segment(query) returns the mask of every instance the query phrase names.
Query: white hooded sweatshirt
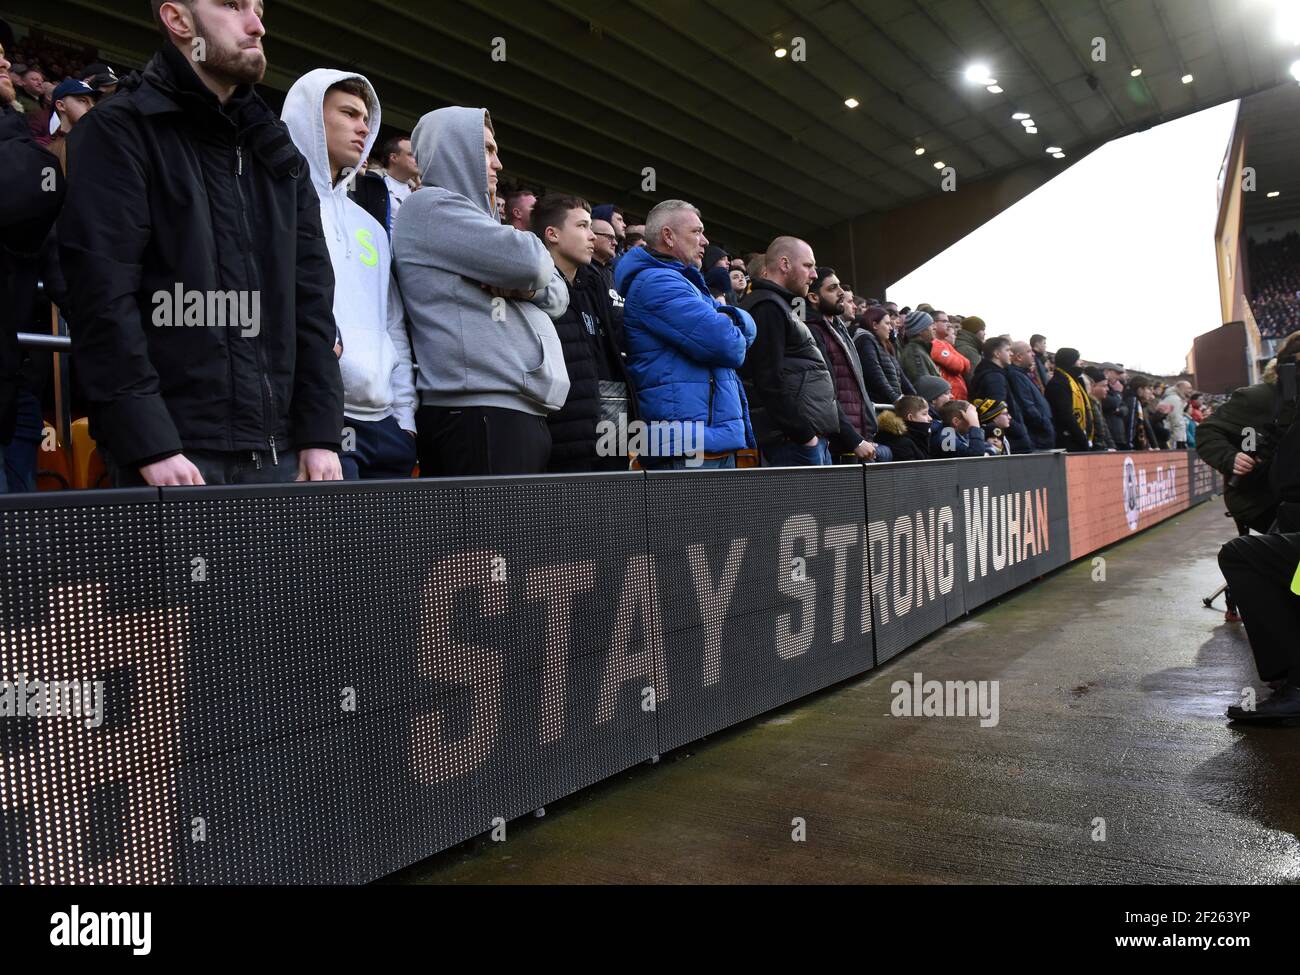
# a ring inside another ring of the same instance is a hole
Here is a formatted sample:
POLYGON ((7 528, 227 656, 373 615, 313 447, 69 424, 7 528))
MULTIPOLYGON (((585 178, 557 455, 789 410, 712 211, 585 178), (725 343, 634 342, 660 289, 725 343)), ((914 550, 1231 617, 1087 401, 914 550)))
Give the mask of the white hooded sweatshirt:
POLYGON ((364 155, 368 156, 378 136, 382 116, 377 95, 364 75, 329 69, 316 69, 302 76, 289 90, 281 116, 298 148, 307 159, 321 205, 322 222, 335 277, 333 310, 344 348, 340 363, 345 399, 345 417, 374 422, 394 415, 402 429, 415 432, 416 397, 412 356, 405 324, 402 298, 392 268, 390 244, 383 226, 348 197, 351 177, 333 184, 325 133, 323 108, 326 91, 338 82, 354 78, 362 82, 370 92, 370 120, 364 155))

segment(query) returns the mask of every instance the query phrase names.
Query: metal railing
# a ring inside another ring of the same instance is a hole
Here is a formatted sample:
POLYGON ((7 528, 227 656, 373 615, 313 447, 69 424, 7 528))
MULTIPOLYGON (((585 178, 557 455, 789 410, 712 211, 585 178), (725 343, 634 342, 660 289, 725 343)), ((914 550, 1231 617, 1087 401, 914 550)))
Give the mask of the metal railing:
MULTIPOLYGON (((54 413, 57 437, 60 444, 70 444, 72 421, 70 357, 73 351, 67 324, 58 307, 50 301, 50 330, 48 334, 41 333, 19 332, 17 336, 20 347, 46 351, 52 354, 54 413)), ((43 280, 38 285, 38 294, 48 301, 43 280)))
POLYGON ((65 335, 48 335, 37 333, 30 333, 20 332, 17 336, 19 345, 23 347, 47 349, 71 354, 72 348, 70 337, 65 335))

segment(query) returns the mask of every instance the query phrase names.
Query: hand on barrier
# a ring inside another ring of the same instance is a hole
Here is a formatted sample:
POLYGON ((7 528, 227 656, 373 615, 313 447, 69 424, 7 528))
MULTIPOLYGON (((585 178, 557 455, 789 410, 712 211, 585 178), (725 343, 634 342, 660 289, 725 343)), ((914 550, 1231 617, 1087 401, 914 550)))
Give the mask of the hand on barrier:
POLYGON ((318 448, 309 448, 299 452, 299 473, 296 481, 336 481, 343 480, 340 458, 334 451, 318 448))
POLYGON ((876 454, 876 444, 864 440, 854 449, 854 454, 857 459, 863 461, 868 461, 873 459, 876 454))
POLYGON ((156 463, 145 465, 140 468, 141 476, 149 486, 155 487, 186 486, 203 486, 205 482, 199 470, 182 454, 177 454, 156 463))

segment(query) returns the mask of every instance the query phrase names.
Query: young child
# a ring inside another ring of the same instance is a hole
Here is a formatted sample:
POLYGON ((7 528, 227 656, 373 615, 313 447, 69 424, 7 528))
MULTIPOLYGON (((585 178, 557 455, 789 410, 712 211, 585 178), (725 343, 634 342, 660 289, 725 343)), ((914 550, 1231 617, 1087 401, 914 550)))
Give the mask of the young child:
POLYGON ((1005 456, 1011 454, 1011 442, 1003 433, 1011 424, 1011 417, 1005 402, 991 399, 976 399, 974 403, 987 444, 992 448, 995 455, 1005 456))
POLYGON ((930 457, 929 445, 931 433, 931 418, 927 402, 921 396, 905 395, 896 400, 893 411, 881 411, 876 442, 891 449, 895 461, 925 460, 930 457))
POLYGON ((980 426, 978 413, 972 404, 963 400, 954 400, 947 403, 941 408, 939 417, 940 425, 931 435, 930 456, 936 459, 989 456, 991 451, 980 426))

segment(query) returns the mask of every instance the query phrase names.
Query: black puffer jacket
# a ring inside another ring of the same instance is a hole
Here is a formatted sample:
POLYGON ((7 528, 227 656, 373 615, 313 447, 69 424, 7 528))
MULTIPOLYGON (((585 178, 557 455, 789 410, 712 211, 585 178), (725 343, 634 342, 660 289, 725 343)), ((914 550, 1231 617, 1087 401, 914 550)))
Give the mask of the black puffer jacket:
POLYGON ((201 84, 184 55, 168 43, 145 69, 78 123, 70 137, 71 180, 59 227, 60 253, 76 316, 74 351, 95 434, 121 466, 139 466, 191 449, 270 451, 288 446, 339 449, 343 421, 342 384, 334 348, 333 273, 321 226, 320 205, 307 165, 281 122, 250 86, 241 86, 224 106, 201 84), (228 325, 188 325, 180 309, 166 307, 178 290, 215 305, 218 294, 242 296, 246 310, 260 302, 257 332, 228 325))
MULTIPOLYGON (((626 382, 626 373, 622 369, 621 355, 611 342, 613 309, 600 272, 590 267, 580 267, 569 289, 570 300, 567 310, 554 324, 562 345, 570 386, 565 405, 547 418, 552 440, 552 449, 548 471, 557 473, 590 471, 618 466, 613 458, 598 458, 597 448, 600 413, 600 377, 613 378, 626 382)), ((629 386, 629 420, 635 415, 635 398, 629 386)))
POLYGON ((0 194, 0 402, 0 444, 8 443, 14 434, 15 409, 24 358, 16 333, 31 328, 36 315, 34 300, 38 274, 37 255, 63 204, 65 185, 57 159, 33 140, 26 118, 8 105, 0 106, 0 171, 5 185, 0 194))
POLYGON ((816 436, 828 438, 840 431, 840 416, 832 377, 808 326, 795 315, 793 307, 794 294, 768 280, 760 278, 738 305, 751 314, 757 327, 757 336, 749 351, 741 371, 749 406, 755 438, 760 448, 787 441, 804 444, 816 436))
POLYGON ((903 371, 897 356, 889 352, 869 328, 861 327, 853 332, 853 339, 862 367, 864 380, 873 403, 883 404, 892 403, 903 395, 915 395, 915 389, 903 371))

